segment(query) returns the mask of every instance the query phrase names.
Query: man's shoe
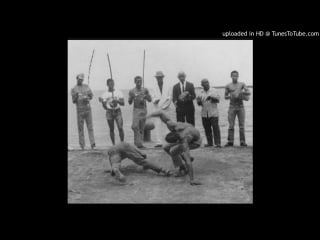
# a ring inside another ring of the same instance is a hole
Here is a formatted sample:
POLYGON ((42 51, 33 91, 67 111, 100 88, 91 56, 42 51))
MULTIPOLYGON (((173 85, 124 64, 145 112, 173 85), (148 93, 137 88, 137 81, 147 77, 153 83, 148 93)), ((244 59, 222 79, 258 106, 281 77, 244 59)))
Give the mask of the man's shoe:
POLYGON ((162 147, 162 144, 157 144, 153 147, 158 148, 162 147))
POLYGON ((225 147, 232 147, 233 145, 233 143, 228 142, 228 143, 223 146, 225 147))
POLYGON ((221 148, 221 145, 216 145, 215 148, 221 148))
POLYGON ((84 146, 81 146, 81 149, 82 151, 86 149, 85 148, 84 146))
POLYGON ((245 143, 241 143, 240 146, 243 147, 247 147, 247 144, 245 143))
POLYGON ((212 144, 205 144, 204 147, 212 147, 214 145, 212 144))
POLYGON ((136 147, 140 149, 145 148, 143 145, 139 145, 141 146, 138 146, 136 147))
POLYGON ((96 147, 95 143, 91 145, 91 148, 94 149, 96 147))

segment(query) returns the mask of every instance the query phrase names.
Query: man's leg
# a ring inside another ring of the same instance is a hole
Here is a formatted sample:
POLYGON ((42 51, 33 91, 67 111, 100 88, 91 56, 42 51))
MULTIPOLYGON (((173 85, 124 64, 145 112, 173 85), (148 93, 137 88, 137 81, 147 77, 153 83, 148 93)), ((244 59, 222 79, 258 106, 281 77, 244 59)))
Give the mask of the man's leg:
POLYGON ((184 165, 183 161, 181 157, 181 153, 183 152, 183 146, 180 144, 176 144, 176 145, 171 147, 169 153, 170 151, 171 158, 172 156, 173 163, 175 167, 180 167, 184 166, 184 165))
POLYGON ((228 135, 228 144, 234 145, 233 144, 234 140, 234 128, 236 113, 236 109, 234 107, 230 106, 228 112, 228 120, 229 124, 228 135))
POLYGON ((158 146, 162 145, 162 135, 163 133, 161 132, 162 128, 162 122, 160 118, 155 118, 154 121, 155 127, 154 131, 155 135, 155 138, 156 146, 158 146))
POLYGON ((87 112, 86 113, 85 118, 88 131, 89 138, 92 149, 93 148, 95 147, 95 143, 94 134, 92 118, 92 113, 91 109, 87 112))
POLYGON ((79 143, 81 148, 84 149, 85 145, 84 130, 84 119, 83 112, 79 111, 77 111, 77 119, 78 129, 79 139, 79 143))
POLYGON ((126 157, 130 159, 137 164, 144 167, 142 168, 145 169, 150 169, 158 173, 164 173, 167 175, 169 175, 169 171, 166 170, 156 164, 146 160, 146 154, 145 154, 135 147, 133 146, 128 145, 126 156, 126 157))
POLYGON ((142 145, 140 133, 139 126, 139 109, 134 109, 133 112, 133 116, 132 129, 134 133, 134 143, 137 147, 141 147, 142 145))
POLYGON ((109 126, 110 136, 111 140, 113 145, 115 145, 115 141, 114 126, 114 119, 108 119, 107 121, 109 126))
POLYGON ((209 121, 211 121, 211 125, 213 130, 214 138, 214 142, 216 146, 220 146, 221 144, 220 130, 219 123, 219 119, 218 117, 214 117, 209 121))
POLYGON ((142 145, 144 133, 144 129, 146 121, 145 117, 147 113, 146 110, 142 109, 139 115, 140 118, 139 121, 140 138, 141 145, 142 145))
POLYGON ((121 173, 120 168, 120 164, 122 159, 120 155, 118 154, 112 154, 114 155, 109 155, 109 159, 111 167, 111 176, 115 177, 115 178, 121 182, 125 182, 126 180, 125 176, 121 173))
POLYGON ((178 111, 176 112, 177 122, 185 122, 185 113, 182 111, 178 111))
POLYGON ((118 110, 118 112, 116 114, 116 118, 115 118, 117 126, 119 132, 119 136, 122 143, 124 140, 124 136, 123 125, 123 121, 122 114, 120 110, 118 110))
POLYGON ((186 122, 192 124, 194 127, 195 125, 195 117, 194 110, 190 109, 191 110, 186 111, 186 122))
POLYGON ((211 118, 202 118, 202 123, 205 130, 205 134, 207 139, 207 142, 208 146, 212 146, 213 144, 212 134, 211 123, 211 118))
POLYGON ((241 107, 238 112, 239 129, 240 140, 240 144, 243 146, 246 146, 245 135, 245 108, 243 107, 241 107))

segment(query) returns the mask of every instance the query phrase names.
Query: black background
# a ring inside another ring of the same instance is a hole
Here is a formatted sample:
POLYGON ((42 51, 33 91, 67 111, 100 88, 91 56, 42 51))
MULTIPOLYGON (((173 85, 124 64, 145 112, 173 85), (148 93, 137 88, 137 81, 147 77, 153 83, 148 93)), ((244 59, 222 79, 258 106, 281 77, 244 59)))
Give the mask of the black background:
POLYGON ((315 188, 311 187, 316 176, 312 171, 316 169, 317 157, 311 155, 311 150, 317 149, 316 143, 318 128, 318 117, 319 91, 317 87, 319 62, 319 37, 283 37, 223 38, 222 31, 285 31, 289 30, 304 31, 318 31, 318 29, 301 24, 249 24, 193 25, 172 23, 171 28, 165 27, 158 22, 148 27, 143 27, 137 23, 134 27, 129 23, 115 27, 108 22, 104 27, 92 25, 78 25, 76 21, 61 28, 53 29, 35 39, 33 45, 29 45, 32 58, 27 61, 33 62, 37 77, 32 79, 31 95, 35 98, 33 108, 19 107, 19 113, 25 117, 23 128, 28 131, 21 136, 26 149, 20 151, 25 158, 20 158, 19 167, 24 169, 25 163, 27 176, 23 182, 27 187, 20 190, 25 200, 30 200, 46 212, 45 216, 67 214, 66 220, 70 222, 76 219, 86 221, 93 219, 97 216, 104 221, 113 221, 119 224, 130 224, 140 217, 145 222, 161 218, 166 228, 170 228, 169 222, 173 221, 187 224, 200 223, 211 223, 204 219, 218 220, 227 223, 234 222, 243 224, 246 218, 252 220, 257 216, 270 217, 275 221, 281 222, 282 217, 289 217, 305 211, 298 207, 305 203, 315 203, 315 188), (68 39, 225 39, 253 39, 253 82, 255 94, 253 106, 253 169, 253 204, 167 204, 163 205, 153 204, 146 205, 132 204, 67 204, 67 93, 67 43, 68 39), (35 46, 37 53, 33 52, 35 46))

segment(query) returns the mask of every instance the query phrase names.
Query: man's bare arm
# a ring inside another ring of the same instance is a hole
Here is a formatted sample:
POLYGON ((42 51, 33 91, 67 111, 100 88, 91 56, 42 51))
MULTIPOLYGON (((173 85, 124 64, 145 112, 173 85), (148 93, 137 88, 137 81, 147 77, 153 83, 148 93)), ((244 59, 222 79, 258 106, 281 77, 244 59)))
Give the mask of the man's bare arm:
POLYGON ((230 92, 228 88, 225 88, 225 98, 226 100, 230 99, 230 92))
POLYGON ((201 185, 201 183, 197 181, 194 180, 193 169, 193 168, 190 155, 190 150, 188 144, 186 140, 183 140, 183 146, 184 150, 182 154, 184 158, 186 161, 187 166, 188 170, 188 174, 190 178, 190 185, 201 185))
POLYGON ((118 100, 117 98, 117 103, 118 103, 122 106, 124 106, 125 105, 124 100, 124 98, 119 98, 118 100))

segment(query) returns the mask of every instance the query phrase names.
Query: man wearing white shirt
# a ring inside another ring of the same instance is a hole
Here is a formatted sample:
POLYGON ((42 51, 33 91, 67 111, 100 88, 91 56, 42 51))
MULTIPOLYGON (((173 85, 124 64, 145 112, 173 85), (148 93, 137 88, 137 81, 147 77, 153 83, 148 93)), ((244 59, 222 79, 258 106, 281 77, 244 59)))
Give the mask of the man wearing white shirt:
POLYGON ((124 98, 122 92, 118 90, 114 89, 114 80, 112 79, 108 79, 107 82, 108 90, 105 92, 103 94, 99 99, 99 100, 102 104, 103 107, 106 111, 106 116, 108 123, 110 131, 110 137, 112 141, 113 145, 115 145, 114 124, 115 120, 119 131, 119 134, 121 142, 125 141, 124 140, 123 121, 121 110, 119 105, 124 106, 124 98))
POLYGON ((221 147, 221 141, 219 123, 218 124, 219 117, 219 113, 217 104, 218 104, 220 100, 220 96, 212 89, 210 89, 210 85, 208 80, 204 78, 201 82, 203 89, 197 97, 197 102, 199 106, 202 106, 201 114, 203 126, 204 127, 207 140, 207 145, 206 143, 205 147, 209 147, 213 146, 212 131, 213 133, 215 146, 219 148, 221 147))
MULTIPOLYGON (((155 77, 157 80, 157 85, 153 90, 152 102, 154 107, 154 111, 158 111, 161 110, 168 114, 170 107, 170 106, 172 99, 172 90, 170 86, 163 81, 164 75, 162 71, 157 71, 155 77)), ((168 131, 166 127, 162 122, 160 118, 156 118, 155 121, 155 139, 156 143, 155 147, 162 147, 162 146, 164 142, 164 137, 168 131)))

